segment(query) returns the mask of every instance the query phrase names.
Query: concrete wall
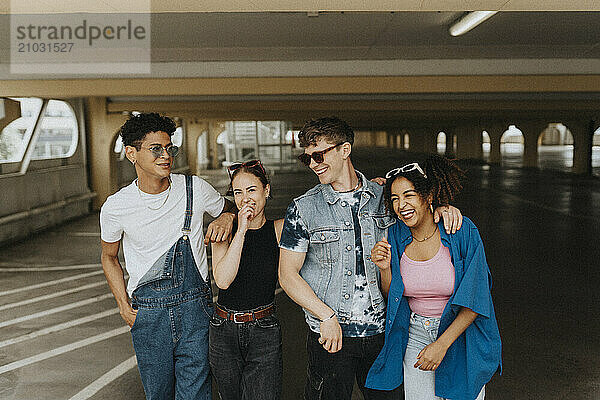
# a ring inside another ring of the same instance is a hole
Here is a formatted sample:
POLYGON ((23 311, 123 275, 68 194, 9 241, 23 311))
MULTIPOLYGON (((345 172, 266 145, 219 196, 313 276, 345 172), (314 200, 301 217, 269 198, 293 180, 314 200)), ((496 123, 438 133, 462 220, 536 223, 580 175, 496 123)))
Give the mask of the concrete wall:
MULTIPOLYGON (((88 214, 90 210, 90 202, 94 195, 89 189, 86 165, 86 153, 85 128, 82 116, 82 103, 78 100, 69 102, 75 111, 79 126, 79 141, 77 149, 73 155, 68 158, 47 160, 32 160, 26 174, 12 173, 0 174, 0 191, 2 198, 0 205, 0 243, 20 239, 32 233, 61 223, 73 218, 88 214)), ((11 167, 6 164, 2 166, 11 167)))

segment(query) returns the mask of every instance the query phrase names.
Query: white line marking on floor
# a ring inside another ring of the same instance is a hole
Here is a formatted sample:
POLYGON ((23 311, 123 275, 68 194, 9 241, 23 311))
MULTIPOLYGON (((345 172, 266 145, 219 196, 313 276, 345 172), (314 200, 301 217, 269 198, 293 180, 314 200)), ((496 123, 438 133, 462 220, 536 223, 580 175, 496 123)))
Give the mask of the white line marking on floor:
POLYGON ((13 325, 22 322, 42 317, 75 308, 90 304, 104 300, 109 298, 113 298, 112 292, 106 294, 94 297, 62 306, 27 315, 10 320, 0 322, 0 328, 13 325))
POLYGON ((97 335, 48 351, 20 360, 1 366, 0 367, 0 375, 28 365, 48 359, 83 347, 129 332, 130 330, 129 326, 126 325, 119 328, 97 335))
MULTIPOLYGON (((137 365, 135 355, 117 366, 93 382, 74 396, 68 400, 87 400, 103 388, 126 373, 137 365)), ((283 292, 282 288, 277 288, 275 292, 276 295, 283 292)), ((213 295, 213 302, 216 302, 218 295, 213 295)))
POLYGON ((0 272, 39 272, 62 271, 82 269, 87 269, 102 268, 101 264, 86 264, 66 266, 56 266, 38 265, 18 267, 13 267, 16 265, 21 265, 23 264, 12 263, 8 263, 0 263, 0 272))
POLYGON ((36 338, 48 334, 53 333, 102 318, 119 313, 118 307, 95 314, 90 315, 59 324, 16 337, 0 341, 0 348, 36 338))
POLYGON ((87 400, 103 388, 133 368, 137 366, 136 356, 132 356, 109 371, 93 382, 68 400, 87 400))
POLYGON ((0 306, 0 311, 17 307, 34 303, 70 294, 75 293, 89 289, 107 284, 106 280, 103 279, 102 281, 88 284, 73 288, 41 296, 36 297, 21 301, 13 303, 5 304, 0 306))
POLYGON ((73 280, 80 279, 101 274, 103 273, 102 269, 101 271, 96 271, 72 276, 56 280, 41 283, 24 287, 8 290, 0 292, 0 296, 12 294, 24 291, 32 290, 45 287, 54 285, 66 282, 73 280))

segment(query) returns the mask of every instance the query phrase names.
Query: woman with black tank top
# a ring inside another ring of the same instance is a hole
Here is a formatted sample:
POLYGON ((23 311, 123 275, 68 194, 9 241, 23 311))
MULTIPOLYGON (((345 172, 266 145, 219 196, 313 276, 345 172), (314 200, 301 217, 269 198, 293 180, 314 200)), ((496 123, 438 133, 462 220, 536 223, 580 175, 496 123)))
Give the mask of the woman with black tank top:
POLYGON ((264 208, 271 189, 264 168, 258 159, 243 163, 235 163, 228 168, 231 181, 230 187, 239 210, 237 231, 230 241, 212 243, 213 274, 217 285, 220 289, 214 315, 210 323, 209 338, 209 361, 222 400, 239 399, 277 399, 281 398, 282 376, 282 347, 280 326, 274 314, 274 301, 279 255, 278 245, 283 225, 283 219, 273 221, 265 219, 264 208))

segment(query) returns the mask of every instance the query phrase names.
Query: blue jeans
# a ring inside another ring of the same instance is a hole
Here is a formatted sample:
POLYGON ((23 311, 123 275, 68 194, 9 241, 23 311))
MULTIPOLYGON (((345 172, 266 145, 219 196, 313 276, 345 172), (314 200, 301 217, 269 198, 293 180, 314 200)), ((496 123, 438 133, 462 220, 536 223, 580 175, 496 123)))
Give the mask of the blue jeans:
POLYGON ((226 320, 215 314, 210 322, 209 337, 209 359, 213 375, 217 383, 221 400, 280 400, 282 387, 282 342, 281 329, 277 318, 273 315, 249 322, 241 323, 226 320))
MULTIPOLYGON (((423 348, 432 343, 437 339, 438 331, 441 318, 425 317, 413 312, 410 319, 408 343, 404 359, 404 383, 406 400, 442 400, 442 398, 435 395, 435 371, 423 371, 413 366, 417 361, 417 356, 423 348)), ((476 400, 484 400, 485 394, 485 387, 483 387, 476 400)))
POLYGON ((187 236, 183 236, 169 251, 162 262, 164 270, 160 277, 137 288, 132 295, 132 306, 138 310, 135 322, 131 330, 132 337, 146 398, 150 400, 185 399, 212 400, 210 367, 208 361, 208 332, 209 322, 213 311, 211 289, 201 276, 196 266, 187 236))
POLYGON ((318 341, 320 335, 309 330, 307 338, 308 362, 308 374, 305 389, 304 400, 351 400, 355 378, 365 400, 403 400, 404 394, 402 386, 390 391, 377 390, 364 387, 368 372, 384 344, 384 333, 365 337, 343 337, 342 344, 342 349, 335 353, 328 353, 318 341))

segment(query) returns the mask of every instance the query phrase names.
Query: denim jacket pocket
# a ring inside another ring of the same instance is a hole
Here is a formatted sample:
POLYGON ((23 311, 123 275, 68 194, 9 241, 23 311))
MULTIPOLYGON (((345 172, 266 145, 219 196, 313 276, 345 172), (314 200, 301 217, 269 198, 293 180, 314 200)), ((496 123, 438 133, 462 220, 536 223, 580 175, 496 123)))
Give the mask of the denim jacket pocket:
POLYGON ((378 229, 383 230, 387 229, 397 221, 394 217, 387 215, 376 214, 372 216, 378 229))
POLYGON ((331 228, 327 228, 325 229, 319 229, 310 233, 310 242, 313 247, 320 262, 328 264, 333 264, 338 261, 340 254, 340 235, 339 231, 331 228))

